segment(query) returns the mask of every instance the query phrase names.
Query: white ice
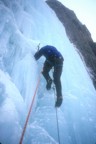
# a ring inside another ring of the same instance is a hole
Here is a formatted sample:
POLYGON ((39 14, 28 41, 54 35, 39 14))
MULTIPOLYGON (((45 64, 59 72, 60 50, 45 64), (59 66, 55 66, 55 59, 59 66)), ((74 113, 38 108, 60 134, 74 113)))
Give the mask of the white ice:
MULTIPOLYGON (((34 55, 38 48, 37 47, 39 43, 41 47, 48 44, 51 45, 56 46, 59 51, 63 54, 64 58, 64 65, 61 79, 62 83, 63 103, 61 107, 57 109, 59 128, 59 132, 60 144, 96 144, 96 91, 93 85, 88 72, 89 71, 86 67, 84 62, 79 55, 75 47, 69 40, 66 34, 63 26, 54 13, 43 0, 0 0, 0 142, 3 144, 19 144, 21 135, 29 109, 39 77, 40 77, 40 83, 35 99, 34 103, 25 133, 23 141, 23 144, 59 144, 58 135, 56 114, 56 110, 54 106, 55 102, 55 98, 53 89, 49 91, 46 90, 46 82, 41 73, 43 66, 44 60, 45 60, 43 56, 39 61, 35 61, 34 55)), ((52 77, 52 72, 50 74, 52 77)))

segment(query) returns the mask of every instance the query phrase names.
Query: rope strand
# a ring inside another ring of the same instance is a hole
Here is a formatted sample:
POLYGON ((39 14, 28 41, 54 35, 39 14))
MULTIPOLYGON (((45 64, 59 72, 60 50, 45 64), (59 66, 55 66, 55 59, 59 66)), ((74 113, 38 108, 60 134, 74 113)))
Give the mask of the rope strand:
POLYGON ((30 107, 26 120, 22 133, 19 144, 22 144, 24 136, 28 122, 31 112, 32 108, 35 98, 36 94, 40 81, 40 77, 39 77, 35 91, 33 97, 30 107))
POLYGON ((57 107, 56 110, 56 115, 57 127, 58 136, 58 140, 59 144, 60 144, 60 138, 59 125, 58 118, 57 107))
MULTIPOLYGON (((60 144, 60 135, 59 126, 58 115, 57 108, 55 108, 56 110, 56 116, 57 128, 58 139, 58 143, 60 144)), ((55 90, 55 86, 53 86, 54 94, 54 99, 56 97, 55 90)))

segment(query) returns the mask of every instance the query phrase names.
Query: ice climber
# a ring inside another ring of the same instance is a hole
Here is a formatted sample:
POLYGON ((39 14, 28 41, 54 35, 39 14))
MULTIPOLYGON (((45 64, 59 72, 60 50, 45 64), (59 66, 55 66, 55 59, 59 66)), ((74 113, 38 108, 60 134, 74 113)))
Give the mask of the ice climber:
POLYGON ((46 60, 45 60, 43 69, 42 73, 44 77, 45 78, 47 83, 46 86, 47 90, 50 90, 51 88, 52 80, 49 74, 49 72, 52 68, 53 66, 54 70, 53 75, 54 83, 56 87, 56 93, 57 97, 55 105, 55 107, 59 107, 62 103, 63 98, 62 95, 62 90, 61 81, 60 79, 62 71, 63 63, 64 59, 62 55, 54 46, 46 45, 36 52, 34 56, 37 61, 41 56, 45 56, 46 60))

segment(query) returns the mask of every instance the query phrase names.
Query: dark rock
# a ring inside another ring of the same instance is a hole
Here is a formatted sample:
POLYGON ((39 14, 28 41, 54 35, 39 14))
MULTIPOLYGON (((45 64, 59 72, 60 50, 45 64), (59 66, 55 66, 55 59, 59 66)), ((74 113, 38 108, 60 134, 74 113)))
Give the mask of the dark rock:
POLYGON ((86 64, 86 65, 90 71, 90 72, 88 71, 93 81, 95 87, 96 89, 96 43, 94 43, 91 37, 91 35, 86 26, 81 23, 76 16, 74 12, 74 11, 71 10, 66 7, 58 1, 56 0, 47 0, 46 2, 55 12, 57 16, 64 26, 66 31, 66 33, 68 37, 71 42, 72 43, 73 43, 78 50, 79 53, 82 59, 82 55, 84 60, 86 64))

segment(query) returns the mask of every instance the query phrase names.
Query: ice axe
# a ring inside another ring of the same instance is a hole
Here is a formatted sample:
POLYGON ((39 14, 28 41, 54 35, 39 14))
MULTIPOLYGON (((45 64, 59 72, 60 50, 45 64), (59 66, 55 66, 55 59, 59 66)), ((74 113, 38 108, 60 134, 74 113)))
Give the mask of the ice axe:
POLYGON ((37 47, 38 48, 38 52, 40 48, 40 42, 37 47))

